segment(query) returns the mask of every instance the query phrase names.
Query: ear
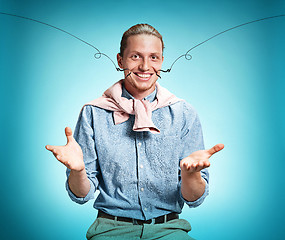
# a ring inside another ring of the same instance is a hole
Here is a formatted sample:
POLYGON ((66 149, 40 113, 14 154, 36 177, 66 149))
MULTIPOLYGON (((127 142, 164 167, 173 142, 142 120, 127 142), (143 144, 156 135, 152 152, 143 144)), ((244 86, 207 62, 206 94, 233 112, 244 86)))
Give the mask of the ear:
POLYGON ((122 58, 122 57, 118 52, 117 56, 117 60, 119 67, 123 69, 122 58))

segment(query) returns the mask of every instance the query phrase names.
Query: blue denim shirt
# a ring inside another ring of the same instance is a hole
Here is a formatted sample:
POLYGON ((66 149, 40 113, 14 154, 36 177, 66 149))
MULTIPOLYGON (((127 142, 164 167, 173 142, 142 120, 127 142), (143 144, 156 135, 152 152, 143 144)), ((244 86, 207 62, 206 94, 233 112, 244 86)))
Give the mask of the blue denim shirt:
MULTIPOLYGON (((196 112, 191 105, 183 100, 169 106, 155 110, 152 114, 153 123, 160 129, 161 134, 153 134, 149 132, 136 132, 132 130, 135 115, 130 115, 129 120, 115 126, 113 118, 113 112, 90 105, 85 106, 81 112, 73 136, 82 148, 87 175, 90 182, 90 192, 83 198, 78 198, 71 191, 66 180, 66 188, 71 199, 79 204, 83 204, 94 197, 94 193, 97 188, 100 192, 94 203, 94 207, 115 216, 119 216, 145 220, 151 219, 172 212, 181 213, 184 202, 191 207, 199 206, 208 194, 208 172, 206 168, 200 172, 206 183, 205 193, 194 202, 185 201, 181 194, 181 180, 179 162, 194 151, 204 149, 203 137, 200 122, 196 112)), ((144 99, 153 101, 156 95, 156 90, 144 99)), ((133 97, 123 88, 122 96, 129 99, 133 97)), ((67 169, 67 178, 71 170, 67 169)))

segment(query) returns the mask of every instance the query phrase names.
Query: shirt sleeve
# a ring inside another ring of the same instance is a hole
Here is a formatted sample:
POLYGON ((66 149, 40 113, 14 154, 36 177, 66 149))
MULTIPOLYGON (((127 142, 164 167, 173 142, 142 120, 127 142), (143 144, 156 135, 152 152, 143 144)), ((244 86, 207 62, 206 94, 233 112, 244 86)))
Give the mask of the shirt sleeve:
MULTIPOLYGON (((198 116, 196 112, 190 104, 185 103, 186 108, 184 110, 184 126, 183 126, 181 139, 182 145, 182 150, 180 160, 188 156, 192 153, 199 150, 204 150, 204 143, 201 124, 198 116)), ((179 176, 180 182, 179 180, 180 195, 183 200, 188 206, 193 208, 199 206, 204 201, 206 197, 209 193, 209 174, 207 168, 201 170, 200 173, 206 184, 205 186, 205 190, 203 194, 200 198, 195 201, 190 202, 184 199, 181 193, 181 170, 179 167, 179 176)))
POLYGON ((68 182, 70 171, 69 169, 66 170, 66 174, 67 178, 66 183, 66 189, 71 200, 79 204, 83 204, 90 200, 94 198, 94 194, 97 188, 98 184, 97 175, 99 172, 96 150, 95 148, 94 133, 92 126, 93 122, 93 118, 91 106, 85 106, 82 110, 79 116, 74 133, 74 137, 77 142, 80 146, 82 150, 85 167, 88 179, 90 183, 90 189, 87 195, 83 198, 78 197, 70 190, 68 182))

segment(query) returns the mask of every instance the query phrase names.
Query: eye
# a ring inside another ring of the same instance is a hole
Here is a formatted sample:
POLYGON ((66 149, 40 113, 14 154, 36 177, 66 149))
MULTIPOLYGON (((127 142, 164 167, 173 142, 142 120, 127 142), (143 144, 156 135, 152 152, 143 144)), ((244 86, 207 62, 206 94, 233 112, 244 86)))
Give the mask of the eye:
POLYGON ((138 54, 134 54, 130 57, 133 59, 139 59, 139 55, 138 54))
POLYGON ((160 58, 156 55, 152 55, 151 58, 153 60, 158 60, 160 58))

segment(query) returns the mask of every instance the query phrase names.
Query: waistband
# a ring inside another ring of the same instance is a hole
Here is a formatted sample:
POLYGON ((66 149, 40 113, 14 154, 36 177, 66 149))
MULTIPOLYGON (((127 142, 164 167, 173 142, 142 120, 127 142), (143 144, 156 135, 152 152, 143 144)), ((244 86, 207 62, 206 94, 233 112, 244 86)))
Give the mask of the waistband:
POLYGON ((178 219, 179 219, 179 215, 176 213, 170 213, 165 215, 159 216, 159 217, 147 220, 140 220, 131 218, 123 217, 119 217, 108 214, 100 210, 98 210, 98 213, 97 218, 104 218, 111 219, 117 221, 130 222, 134 224, 134 225, 153 224, 158 224, 165 223, 171 220, 178 219))

